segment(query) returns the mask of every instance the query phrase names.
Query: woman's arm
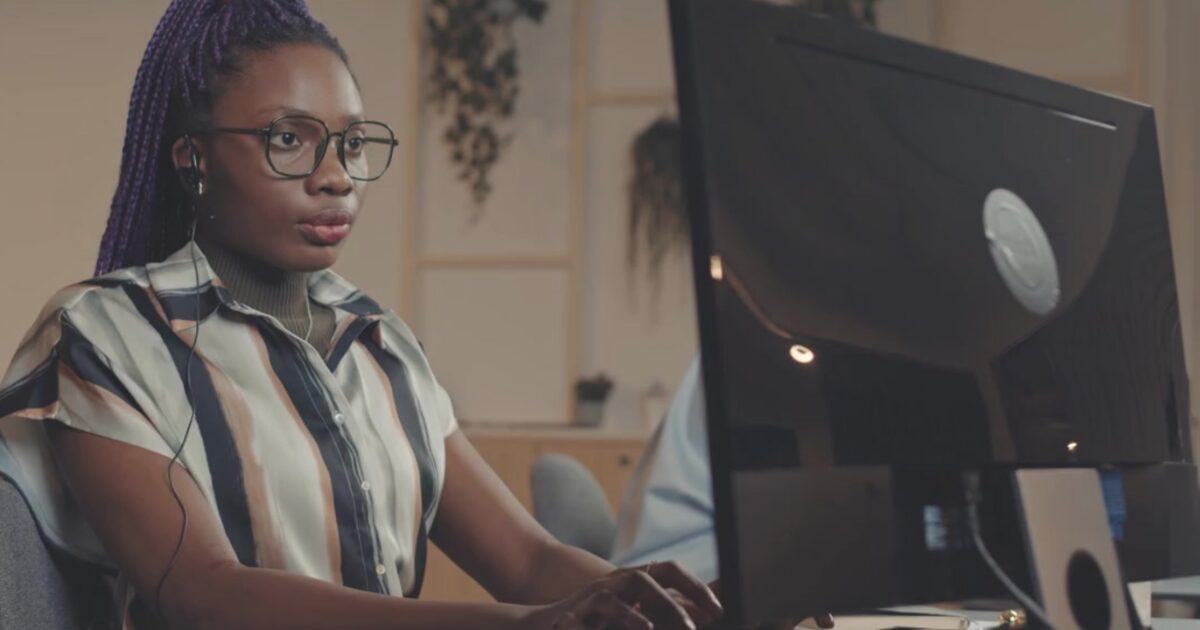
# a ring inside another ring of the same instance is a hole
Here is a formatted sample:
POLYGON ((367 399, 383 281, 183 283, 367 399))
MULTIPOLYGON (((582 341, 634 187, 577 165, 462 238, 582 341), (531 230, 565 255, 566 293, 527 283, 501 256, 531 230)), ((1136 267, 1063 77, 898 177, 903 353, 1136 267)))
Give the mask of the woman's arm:
MULTIPOLYGON (((565 595, 552 605, 470 604, 428 602, 363 592, 280 571, 246 567, 237 560, 221 526, 192 478, 182 469, 174 471, 175 487, 188 513, 187 532, 179 555, 163 587, 160 613, 172 629, 310 629, 479 630, 574 630, 599 624, 641 630, 695 628, 689 617, 709 621, 719 614, 719 605, 702 585, 695 584, 674 565, 660 565, 649 571, 623 570, 592 581, 602 562, 580 552, 548 545, 545 557, 532 559, 526 570, 545 569, 573 585, 550 588, 543 577, 524 575, 530 589, 541 597, 561 591, 565 595), (663 587, 674 586, 700 605, 681 606, 663 587)), ((182 517, 168 486, 167 458, 140 448, 52 423, 48 430, 64 476, 101 541, 147 604, 155 605, 158 584, 178 540, 182 517)), ((478 518, 464 536, 494 531, 496 519, 506 528, 509 521, 498 514, 499 519, 478 518)), ((497 560, 485 552, 481 565, 496 566, 497 560)), ((495 580, 523 573, 501 570, 495 580)))
POLYGON ((559 543, 534 520, 463 435, 460 430, 446 438, 446 469, 444 485, 431 538, 450 558, 485 587, 498 601, 525 604, 544 604, 562 599, 615 570, 613 565, 585 551, 559 543))
POLYGON ((446 476, 431 539, 500 601, 527 604, 556 603, 545 617, 554 619, 552 627, 573 628, 571 619, 588 628, 605 618, 620 622, 613 627, 645 628, 652 619, 656 628, 693 628, 717 621, 722 607, 710 590, 671 561, 634 569, 617 570, 611 564, 587 552, 559 543, 533 519, 459 431, 446 438, 446 476), (599 611, 599 617, 589 616, 588 610, 599 611))
MULTIPOLYGON (((162 590, 162 615, 172 628, 286 628, 441 629, 515 628, 533 608, 499 604, 462 605, 420 601, 363 592, 280 571, 244 567, 237 560, 221 526, 193 480, 180 466, 173 473, 176 488, 188 514, 187 533, 179 556, 162 590)), ((176 544, 181 526, 181 514, 167 484, 167 458, 143 449, 52 423, 49 433, 67 482, 102 542, 148 605, 154 605, 157 586, 176 544)))

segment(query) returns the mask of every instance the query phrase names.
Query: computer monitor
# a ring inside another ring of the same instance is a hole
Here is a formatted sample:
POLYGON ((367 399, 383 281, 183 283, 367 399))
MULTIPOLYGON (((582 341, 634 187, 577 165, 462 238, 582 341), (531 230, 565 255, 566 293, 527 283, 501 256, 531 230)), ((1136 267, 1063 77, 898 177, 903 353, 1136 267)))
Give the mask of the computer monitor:
POLYGON ((1200 518, 1188 427, 1188 394, 1170 237, 1152 108, 807 14, 802 10, 746 0, 673 0, 670 6, 708 413, 722 590, 734 617, 751 620, 801 613, 1000 595, 1003 591, 971 545, 964 500, 964 472, 980 475, 983 539, 1013 574, 1028 573, 1011 471, 1039 467, 1100 468, 1108 517, 1128 581, 1200 573, 1200 518))

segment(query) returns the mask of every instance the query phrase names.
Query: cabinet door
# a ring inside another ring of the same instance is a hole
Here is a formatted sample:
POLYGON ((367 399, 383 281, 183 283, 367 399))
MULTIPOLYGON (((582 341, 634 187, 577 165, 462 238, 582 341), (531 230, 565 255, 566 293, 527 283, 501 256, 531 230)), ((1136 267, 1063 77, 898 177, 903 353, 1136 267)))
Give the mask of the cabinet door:
POLYGON ((620 507, 631 476, 644 449, 646 443, 639 441, 605 443, 596 445, 598 450, 596 475, 609 500, 610 505, 614 506, 614 514, 619 514, 620 507))
MULTIPOLYGON (((528 478, 534 455, 534 444, 530 440, 499 437, 468 437, 475 448, 527 510, 533 509, 528 478)), ((428 553, 425 583, 421 598, 433 600, 464 602, 488 602, 494 600, 488 593, 431 543, 428 553)))
POLYGON ((433 601, 468 602, 476 603, 493 601, 492 597, 473 579, 460 569, 439 549, 431 543, 428 548, 425 578, 421 598, 433 601))
POLYGON ((472 443, 484 459, 513 493, 527 511, 532 511, 532 502, 529 475, 536 452, 535 444, 532 440, 504 437, 489 437, 470 437, 472 443))

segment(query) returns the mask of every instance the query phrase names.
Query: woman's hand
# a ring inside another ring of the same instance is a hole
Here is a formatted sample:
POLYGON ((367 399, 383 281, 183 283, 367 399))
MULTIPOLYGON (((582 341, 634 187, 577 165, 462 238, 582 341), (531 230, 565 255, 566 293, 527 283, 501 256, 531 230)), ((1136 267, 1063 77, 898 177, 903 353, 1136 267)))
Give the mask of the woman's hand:
POLYGON ((722 609, 715 596, 705 585, 688 574, 675 562, 662 562, 634 568, 618 570, 591 584, 580 592, 560 602, 536 609, 522 620, 520 627, 527 630, 582 630, 603 629, 626 630, 691 630, 712 624, 720 618, 722 609))

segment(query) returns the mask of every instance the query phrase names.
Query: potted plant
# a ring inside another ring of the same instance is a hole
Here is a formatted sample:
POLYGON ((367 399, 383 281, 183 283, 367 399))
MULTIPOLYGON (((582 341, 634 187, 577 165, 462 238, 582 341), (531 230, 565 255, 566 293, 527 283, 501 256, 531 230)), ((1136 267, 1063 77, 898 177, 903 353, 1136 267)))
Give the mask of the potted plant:
POLYGON ((575 389, 576 399, 574 423, 576 426, 589 427, 595 427, 600 425, 603 419, 604 405, 613 387, 613 382, 601 372, 594 377, 590 378, 580 378, 576 383, 575 389))
POLYGON ((426 16, 426 47, 428 62, 426 81, 427 98, 448 121, 441 138, 447 147, 460 179, 468 185, 476 205, 476 219, 492 187, 488 175, 511 139, 504 125, 514 112, 519 89, 518 56, 512 28, 518 20, 527 19, 539 24, 548 8, 547 0, 430 0, 426 16))

